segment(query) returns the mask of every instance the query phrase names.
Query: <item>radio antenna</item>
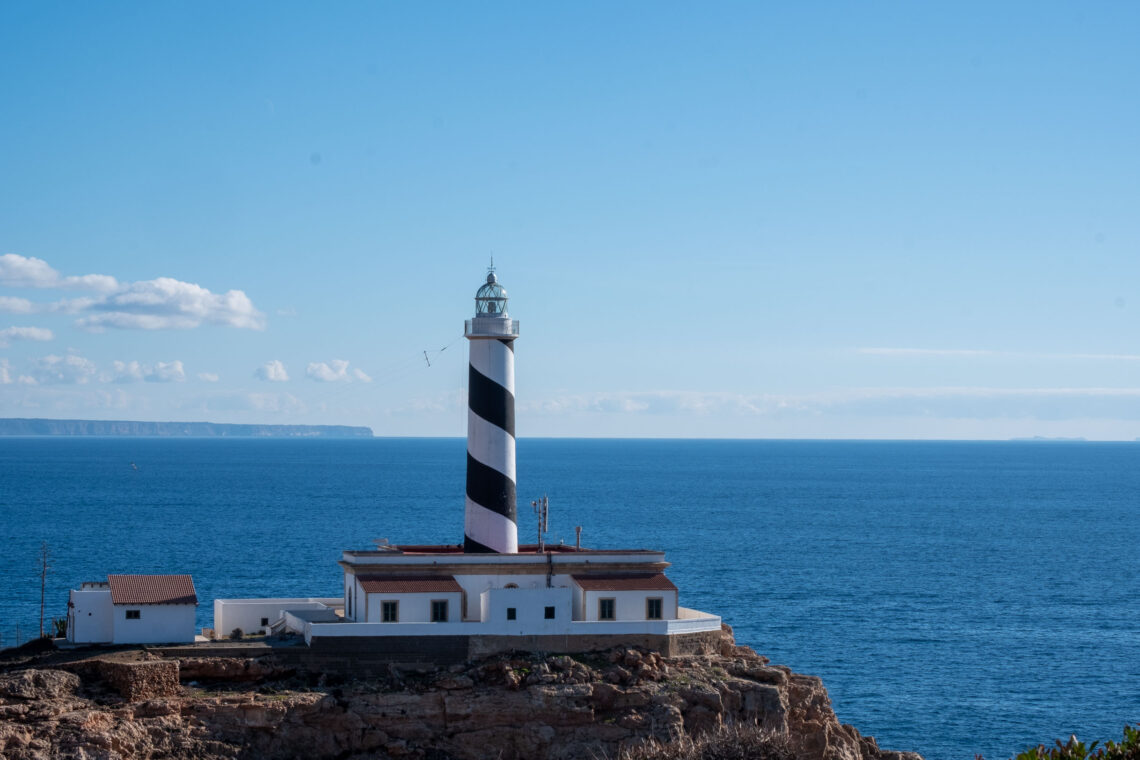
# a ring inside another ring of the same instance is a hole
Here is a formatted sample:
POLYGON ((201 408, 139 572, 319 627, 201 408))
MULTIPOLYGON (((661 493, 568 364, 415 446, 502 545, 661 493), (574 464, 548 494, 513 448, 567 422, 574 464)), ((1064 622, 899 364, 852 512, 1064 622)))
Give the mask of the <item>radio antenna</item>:
POLYGON ((537 517, 537 552, 541 554, 544 550, 544 534, 549 530, 549 502, 548 498, 545 494, 540 500, 535 500, 531 502, 532 510, 537 517))

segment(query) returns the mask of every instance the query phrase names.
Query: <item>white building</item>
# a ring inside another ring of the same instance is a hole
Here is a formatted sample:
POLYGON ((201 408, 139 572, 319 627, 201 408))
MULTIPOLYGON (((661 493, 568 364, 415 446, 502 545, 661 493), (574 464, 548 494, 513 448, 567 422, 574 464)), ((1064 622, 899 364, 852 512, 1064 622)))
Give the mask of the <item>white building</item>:
POLYGON ((84 582, 79 590, 71 590, 68 605, 67 641, 78 644, 153 644, 186 643, 195 641, 195 621, 197 597, 191 575, 109 575, 107 582, 84 582))
MULTIPOLYGON (((634 642, 648 646, 670 645, 686 635, 720 631, 720 617, 680 607, 677 587, 663 574, 668 566, 663 552, 647 550, 590 550, 575 546, 518 545, 517 526, 514 408, 514 362, 519 323, 507 314, 507 294, 492 271, 476 294, 476 315, 464 325, 470 346, 467 472, 463 543, 454 545, 383 545, 374 550, 342 552, 343 597, 321 614, 298 600, 221 600, 215 603, 215 627, 222 636, 236 620, 258 620, 260 628, 279 612, 286 628, 303 634, 310 646, 339 646, 342 650, 375 651, 387 641, 395 651, 410 652, 420 640, 425 651, 444 645, 443 638, 467 637, 471 654, 514 648, 530 648, 545 651, 583 651, 634 642), (335 619, 327 612, 339 606, 335 619)), ((542 512, 539 535, 545 530, 546 514, 542 512)))
POLYGON ((307 597, 301 598, 257 599, 216 599, 213 604, 213 618, 215 635, 220 638, 230 637, 239 628, 243 634, 252 634, 265 633, 284 619, 287 612, 297 612, 309 610, 327 611, 337 609, 342 603, 339 598, 320 598, 307 597))

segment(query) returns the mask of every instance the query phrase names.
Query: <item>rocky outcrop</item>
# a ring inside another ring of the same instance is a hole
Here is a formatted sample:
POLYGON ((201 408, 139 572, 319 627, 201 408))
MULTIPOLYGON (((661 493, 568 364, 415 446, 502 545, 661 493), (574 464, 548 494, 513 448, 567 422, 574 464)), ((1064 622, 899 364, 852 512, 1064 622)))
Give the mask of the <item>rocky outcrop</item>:
POLYGON ((665 658, 654 652, 626 649, 585 656, 501 656, 439 670, 393 671, 385 678, 350 681, 326 674, 293 673, 268 658, 245 660, 217 657, 161 661, 178 670, 183 682, 176 696, 139 699, 137 690, 112 683, 109 671, 79 668, 82 678, 64 671, 32 668, 0 676, 0 756, 13 760, 67 758, 193 757, 208 760, 238 758, 324 758, 405 757, 464 760, 564 760, 587 757, 617 757, 621 750, 651 739, 667 742, 733 722, 756 723, 787 740, 795 755, 806 760, 919 760, 917 755, 883 751, 852 727, 839 724, 821 681, 772 664, 746 647, 735 647, 727 636, 718 654, 665 658))
POLYGON ((128 702, 136 702, 165 697, 175 697, 181 694, 179 662, 154 658, 137 661, 123 661, 95 658, 78 662, 60 665, 90 682, 99 682, 116 692, 128 702))

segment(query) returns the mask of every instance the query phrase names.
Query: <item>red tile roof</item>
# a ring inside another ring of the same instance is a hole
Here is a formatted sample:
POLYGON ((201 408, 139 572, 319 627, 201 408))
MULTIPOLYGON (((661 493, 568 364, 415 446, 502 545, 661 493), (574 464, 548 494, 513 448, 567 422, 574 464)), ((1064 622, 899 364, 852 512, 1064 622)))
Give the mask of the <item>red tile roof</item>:
POLYGON ((357 578, 366 593, 426 593, 461 592, 462 588, 455 580, 453 576, 405 575, 364 575, 357 578))
POLYGON ((663 573, 634 573, 626 574, 604 573, 586 575, 582 574, 572 575, 573 581, 585 591, 677 591, 676 587, 663 573))
POLYGON ((116 605, 126 604, 133 605, 162 604, 194 604, 198 602, 194 585, 190 575, 107 575, 111 593, 112 603, 116 605))

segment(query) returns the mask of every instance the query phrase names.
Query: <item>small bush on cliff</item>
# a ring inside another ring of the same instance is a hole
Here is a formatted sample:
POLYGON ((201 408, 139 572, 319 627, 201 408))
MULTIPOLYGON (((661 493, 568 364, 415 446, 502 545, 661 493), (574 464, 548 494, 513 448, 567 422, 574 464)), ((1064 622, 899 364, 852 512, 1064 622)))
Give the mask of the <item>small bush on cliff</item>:
POLYGON ((229 636, 230 640, 242 640, 244 637, 244 631, 239 627, 232 630, 229 636))
MULTIPOLYGON (((1087 745, 1073 736, 1064 745, 1060 740, 1056 740, 1053 747, 1047 747, 1043 744, 1029 748, 1017 756, 1016 760, 1140 760, 1140 723, 1135 726, 1124 726, 1123 737, 1120 743, 1108 741, 1102 745, 1097 741, 1087 745)), ((979 754, 975 760, 983 760, 979 754)))
POLYGON ((761 728, 754 724, 733 724, 721 726, 714 730, 694 737, 686 736, 668 743, 651 740, 633 749, 623 751, 616 760, 793 760, 794 756, 786 738, 761 728))

